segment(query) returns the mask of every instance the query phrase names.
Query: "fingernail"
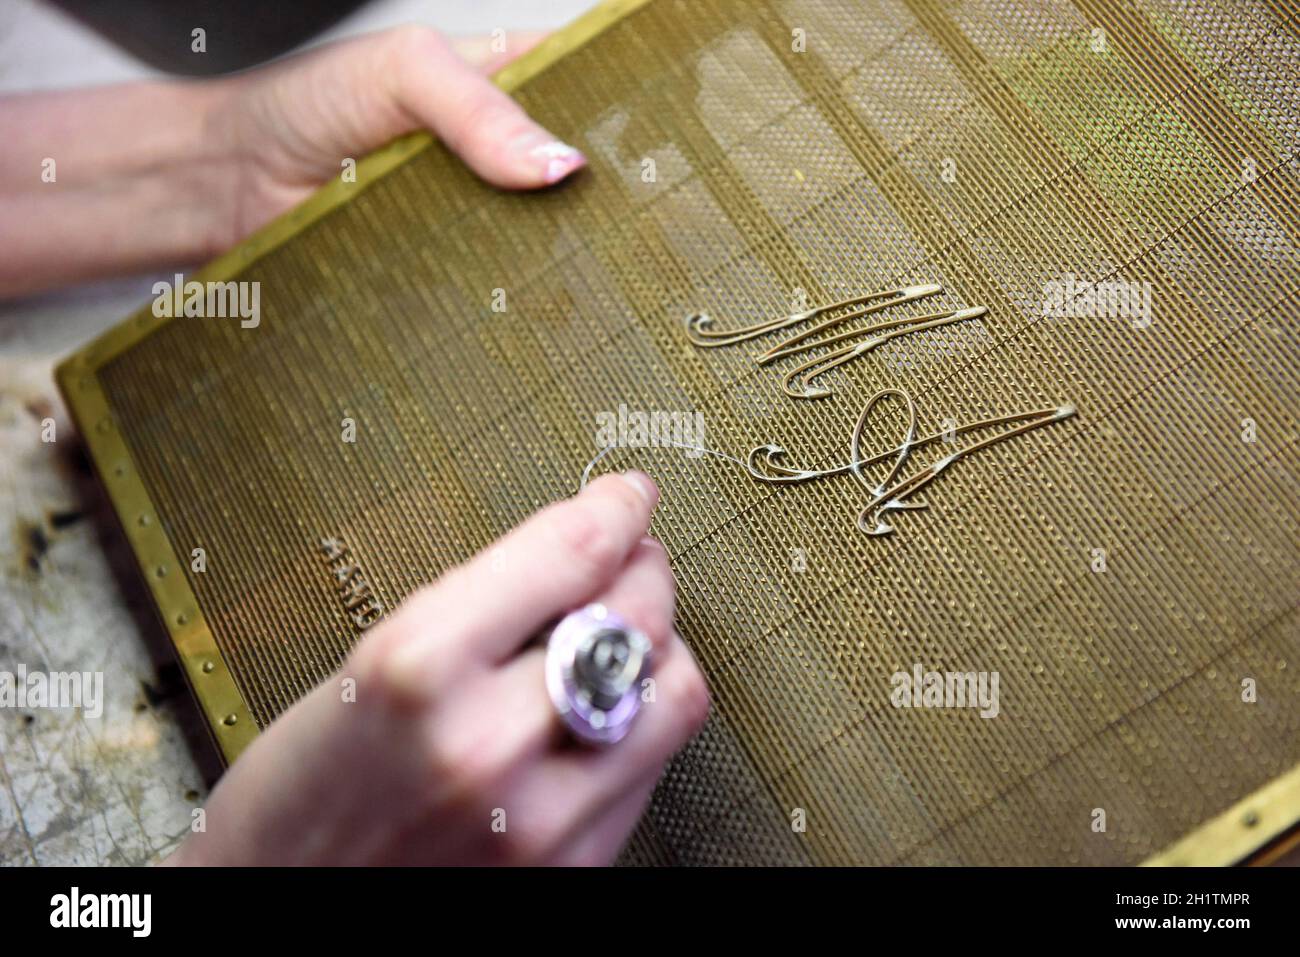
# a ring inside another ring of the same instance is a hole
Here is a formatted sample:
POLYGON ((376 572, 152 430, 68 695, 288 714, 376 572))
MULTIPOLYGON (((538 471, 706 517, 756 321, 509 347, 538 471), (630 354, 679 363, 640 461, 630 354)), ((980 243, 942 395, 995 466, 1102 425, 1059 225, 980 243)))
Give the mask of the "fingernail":
POLYGON ((635 489, 648 502, 654 505, 658 496, 658 490, 652 479, 644 473, 636 470, 630 470, 621 474, 621 478, 635 489))
POLYGON ((549 185, 558 182, 586 163, 586 158, 579 150, 558 140, 552 139, 532 148, 528 153, 531 162, 541 169, 544 182, 549 185))
POLYGON ((425 698, 428 688, 427 674, 427 653, 418 641, 408 640, 390 651, 380 659, 379 669, 381 680, 394 697, 406 703, 417 703, 425 698))
POLYGON ((640 547, 666 554, 666 549, 662 542, 652 536, 647 534, 641 538, 639 543, 640 547))

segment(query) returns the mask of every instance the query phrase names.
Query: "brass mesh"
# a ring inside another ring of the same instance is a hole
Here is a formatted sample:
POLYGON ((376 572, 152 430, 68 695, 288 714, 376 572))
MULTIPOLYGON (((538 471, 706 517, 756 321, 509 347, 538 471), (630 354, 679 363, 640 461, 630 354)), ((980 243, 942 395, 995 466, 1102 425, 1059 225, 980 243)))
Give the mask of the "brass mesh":
MULTIPOLYGON (((343 539, 387 608, 548 501, 569 493, 595 451, 596 411, 702 410, 709 444, 735 454, 777 440, 804 461, 839 462, 862 401, 887 384, 916 396, 922 429, 1072 401, 1078 416, 982 452, 925 491, 930 510, 900 515, 892 538, 869 538, 852 527, 864 493, 853 481, 771 488, 724 464, 661 450, 619 450, 605 465, 648 469, 665 490, 653 531, 667 544, 679 584, 679 626, 708 674, 715 705, 708 729, 674 761, 625 857, 637 862, 1110 863, 1138 862, 1300 761, 1298 382, 1300 34, 1291 4, 1127 2, 727 0, 705 4, 657 0, 532 79, 517 96, 540 121, 591 156, 592 171, 545 195, 512 196, 481 185, 439 146, 425 150, 238 276, 263 283, 261 327, 197 318, 171 321, 99 370, 99 383, 177 555, 205 547, 209 568, 188 580, 245 702, 261 727, 338 666, 356 638, 316 544, 323 536, 343 539), (813 304, 901 284, 941 282, 943 306, 988 305, 983 319, 906 337, 833 374, 834 399, 793 402, 747 347, 698 351, 685 342, 682 317, 699 310, 733 324, 787 314, 796 288, 813 304), (892 707, 890 676, 913 667, 1000 672, 1002 715, 892 707), (1064 276, 1151 284, 1152 322, 1043 316, 1044 287, 1064 276), (343 416, 358 423, 355 445, 339 440, 343 416), (1245 677, 1257 681, 1258 702, 1241 702, 1245 677), (493 290, 505 289, 507 312, 492 311, 493 290)), ((868 445, 897 442, 896 425, 868 430, 868 445)))

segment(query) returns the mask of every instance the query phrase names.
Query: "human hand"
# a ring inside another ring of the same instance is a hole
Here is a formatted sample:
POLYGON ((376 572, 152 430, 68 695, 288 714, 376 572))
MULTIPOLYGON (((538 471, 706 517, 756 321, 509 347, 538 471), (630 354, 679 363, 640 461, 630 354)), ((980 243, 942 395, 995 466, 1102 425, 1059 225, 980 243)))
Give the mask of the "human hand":
POLYGON ((428 128, 487 182, 508 189, 534 189, 558 182, 585 163, 583 155, 534 123, 512 99, 493 84, 487 75, 538 41, 539 34, 506 37, 507 54, 495 54, 487 45, 470 40, 449 41, 430 28, 409 26, 331 44, 228 81, 214 109, 211 123, 215 139, 231 146, 231 159, 224 201, 230 213, 229 234, 218 244, 231 245, 307 196, 324 181, 340 174, 343 158, 357 158, 403 134, 428 128))
POLYGON ((342 669, 278 719, 229 770, 206 804, 206 831, 191 834, 169 864, 598 864, 611 862, 639 818, 665 763, 701 726, 709 709, 706 684, 688 648, 674 631, 674 586, 665 551, 645 534, 658 494, 648 476, 636 472, 599 478, 574 498, 545 508, 483 553, 416 593, 361 641, 342 669), (651 638, 655 691, 622 741, 600 752, 578 746, 564 737, 544 686, 544 649, 529 643, 554 618, 594 600, 616 610, 651 638), (355 700, 345 700, 343 681, 355 679, 355 700))
POLYGON ((537 125, 484 75, 537 40, 536 35, 506 38, 508 54, 499 55, 474 40, 451 43, 427 28, 404 27, 325 46, 245 74, 216 80, 153 82, 0 97, 0 204, 6 211, 0 222, 0 298, 33 293, 57 284, 193 263, 220 254, 342 173, 344 159, 355 159, 407 132, 428 127, 485 180, 505 189, 530 189, 556 183, 585 163, 584 156, 537 125), (478 61, 478 68, 457 55, 458 50, 478 61))

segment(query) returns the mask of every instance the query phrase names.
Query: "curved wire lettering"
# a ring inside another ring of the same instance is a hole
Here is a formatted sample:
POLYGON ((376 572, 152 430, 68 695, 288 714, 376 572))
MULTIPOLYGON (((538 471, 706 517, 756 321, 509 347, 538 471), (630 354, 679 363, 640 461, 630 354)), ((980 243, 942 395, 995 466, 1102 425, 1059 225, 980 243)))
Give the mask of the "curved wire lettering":
POLYGON ((899 337, 983 316, 988 312, 984 306, 938 311, 924 315, 883 321, 817 338, 828 331, 849 322, 942 292, 942 287, 936 284, 922 284, 863 295, 729 331, 714 331, 712 318, 702 313, 689 316, 686 321, 687 336, 694 345, 710 348, 734 344, 794 327, 824 315, 829 316, 790 336, 756 357, 759 366, 831 345, 837 348, 802 363, 787 373, 782 380, 783 391, 792 398, 815 399, 831 396, 831 390, 812 384, 812 380, 899 337))

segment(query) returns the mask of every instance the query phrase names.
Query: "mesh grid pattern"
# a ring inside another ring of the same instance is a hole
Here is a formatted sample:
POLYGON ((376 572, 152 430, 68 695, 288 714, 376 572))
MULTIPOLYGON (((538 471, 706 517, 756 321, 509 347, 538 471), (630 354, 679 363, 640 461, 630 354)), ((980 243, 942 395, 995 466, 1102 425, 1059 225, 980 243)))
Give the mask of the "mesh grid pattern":
MULTIPOLYGON (((922 429, 1072 401, 1078 417, 986 450, 925 491, 929 511, 902 515, 891 539, 870 539, 853 528, 863 491, 851 481, 772 488, 720 463, 657 450, 620 450, 607 465, 648 469, 665 490, 653 530, 667 545, 679 585, 679 626, 709 677, 715 708, 708 729, 673 762, 625 856, 629 861, 695 863, 1123 863, 1146 857, 1300 760, 1298 445, 1300 36, 1292 6, 1246 3, 750 0, 697 4, 657 0, 532 80, 518 97, 542 123, 589 154, 593 170, 557 191, 522 198, 481 186, 440 147, 427 150, 241 274, 262 283, 262 325, 176 319, 101 370, 104 391, 178 554, 205 547, 210 567, 190 583, 242 693, 261 727, 339 665, 356 638, 315 547, 321 537, 343 538, 387 608, 574 484, 594 452, 597 411, 702 410, 708 444, 738 454, 775 439, 803 463, 839 461, 865 397, 889 384, 915 395, 922 429), (903 284, 935 282, 946 290, 913 311, 987 304, 983 318, 903 338, 827 377, 833 400, 792 402, 746 347, 696 351, 683 338, 682 317, 701 310, 732 326, 786 314, 796 288, 813 304, 903 284), (1002 715, 893 708, 889 676, 920 662, 928 669, 999 672, 1002 715), (1042 315, 1045 284, 1065 277, 1151 284, 1152 323, 1042 315), (1259 681, 1259 702, 1241 704, 1241 677, 1259 681), (339 442, 341 417, 357 421, 356 445, 339 442), (1106 573, 1090 569, 1091 549, 1106 549, 1106 573), (1104 835, 1088 827, 1096 807, 1108 812, 1104 835), (506 289, 508 312, 491 311, 493 289, 506 289), (794 808, 807 812, 807 833, 791 829, 794 808), (807 52, 792 51, 793 29, 806 31, 807 52), (1258 441, 1241 441, 1245 418, 1257 423, 1258 441), (643 159, 655 159, 656 182, 642 182, 643 159)), ((885 417, 866 432, 867 447, 894 445, 898 428, 885 417)))

